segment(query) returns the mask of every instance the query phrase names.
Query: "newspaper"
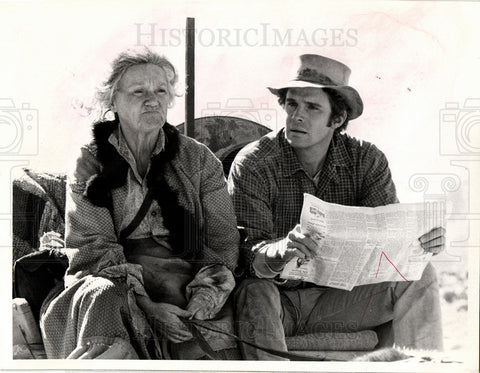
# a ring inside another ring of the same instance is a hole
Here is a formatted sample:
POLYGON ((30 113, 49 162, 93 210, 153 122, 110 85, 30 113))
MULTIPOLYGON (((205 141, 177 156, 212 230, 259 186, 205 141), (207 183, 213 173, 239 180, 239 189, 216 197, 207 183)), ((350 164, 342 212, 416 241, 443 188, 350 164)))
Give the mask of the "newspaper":
POLYGON ((445 212, 442 206, 434 206, 423 203, 395 204, 373 208, 369 207, 352 207, 324 202, 316 197, 305 193, 300 222, 302 232, 307 233, 320 244, 320 255, 313 259, 305 260, 295 258, 287 263, 280 277, 286 279, 299 279, 320 285, 347 290, 351 290, 354 286, 388 281, 412 281, 420 279, 424 269, 433 254, 424 252, 418 239, 421 235, 442 224, 445 212))

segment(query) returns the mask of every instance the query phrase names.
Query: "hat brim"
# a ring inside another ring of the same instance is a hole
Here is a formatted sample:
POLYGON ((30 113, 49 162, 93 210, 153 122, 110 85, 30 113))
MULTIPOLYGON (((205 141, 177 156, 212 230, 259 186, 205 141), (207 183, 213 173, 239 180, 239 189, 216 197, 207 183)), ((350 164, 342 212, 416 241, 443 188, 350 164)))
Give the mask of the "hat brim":
POLYGON ((318 88, 327 88, 336 90, 344 99, 350 109, 348 119, 350 120, 354 119, 358 117, 362 114, 363 110, 363 102, 358 92, 353 88, 349 86, 326 85, 322 85, 305 81, 297 80, 292 80, 287 83, 279 88, 267 87, 270 92, 277 96, 281 96, 280 95, 279 91, 283 89, 290 88, 305 88, 309 87, 318 88))

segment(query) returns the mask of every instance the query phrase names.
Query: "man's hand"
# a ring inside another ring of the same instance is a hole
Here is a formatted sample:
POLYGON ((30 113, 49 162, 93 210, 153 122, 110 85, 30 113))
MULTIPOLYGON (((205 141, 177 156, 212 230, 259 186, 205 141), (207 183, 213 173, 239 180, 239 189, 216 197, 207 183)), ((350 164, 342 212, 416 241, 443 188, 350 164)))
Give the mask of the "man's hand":
POLYGON ((137 301, 150 320, 151 325, 153 320, 153 327, 159 335, 175 343, 183 342, 192 339, 193 337, 191 333, 180 319, 179 317, 188 318, 192 316, 191 312, 182 309, 172 304, 164 303, 157 303, 152 301, 148 298, 143 296, 137 296, 137 301))
POLYGON ((437 227, 419 237, 420 244, 426 253, 427 252, 433 253, 433 255, 436 255, 443 251, 445 247, 445 236, 446 230, 442 227, 437 227))
POLYGON ((320 248, 318 244, 307 234, 303 234, 301 231, 300 225, 298 225, 289 232, 286 238, 268 248, 265 255, 267 264, 272 270, 277 271, 282 270, 286 263, 294 257, 297 257, 303 259, 312 259, 318 255, 320 248))

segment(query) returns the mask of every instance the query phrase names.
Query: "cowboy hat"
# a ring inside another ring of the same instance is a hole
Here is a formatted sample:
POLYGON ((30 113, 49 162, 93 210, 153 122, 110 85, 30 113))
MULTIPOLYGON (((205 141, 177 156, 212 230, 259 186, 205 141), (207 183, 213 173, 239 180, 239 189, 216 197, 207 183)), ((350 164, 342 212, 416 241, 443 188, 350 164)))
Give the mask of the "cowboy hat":
POLYGON ((297 72, 297 76, 293 79, 277 88, 267 87, 275 96, 280 96, 280 90, 287 88, 307 87, 324 88, 328 88, 333 89, 339 93, 344 99, 349 108, 348 117, 349 120, 359 117, 363 111, 363 102, 358 92, 353 88, 348 85, 348 81, 351 71, 349 67, 340 62, 323 56, 311 54, 305 54, 300 56, 300 66, 297 72))

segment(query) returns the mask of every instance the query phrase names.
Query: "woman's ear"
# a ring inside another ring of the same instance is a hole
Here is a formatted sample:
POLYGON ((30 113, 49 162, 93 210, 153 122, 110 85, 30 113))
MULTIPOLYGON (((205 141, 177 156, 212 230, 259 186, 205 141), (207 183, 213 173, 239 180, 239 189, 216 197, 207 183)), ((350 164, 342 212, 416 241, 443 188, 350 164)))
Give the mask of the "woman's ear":
POLYGON ((116 109, 116 96, 115 98, 116 94, 114 93, 113 93, 110 99, 110 111, 113 111, 111 112, 115 113, 119 110, 116 109))

